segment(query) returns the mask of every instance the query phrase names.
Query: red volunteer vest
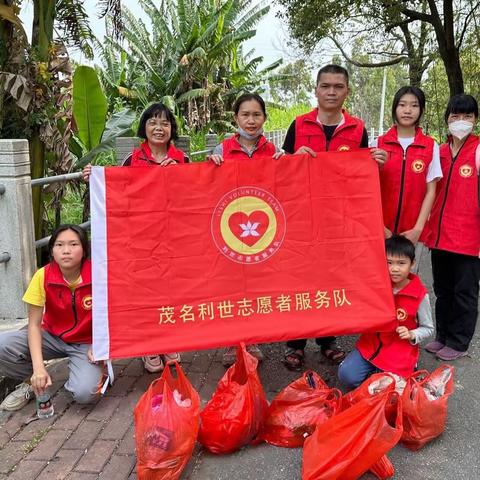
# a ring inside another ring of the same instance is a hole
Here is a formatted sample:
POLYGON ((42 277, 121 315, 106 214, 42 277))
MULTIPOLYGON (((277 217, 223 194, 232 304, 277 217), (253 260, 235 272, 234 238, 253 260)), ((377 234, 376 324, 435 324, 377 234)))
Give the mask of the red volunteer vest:
MULTIPOLYGON (((357 342, 356 347, 364 358, 383 371, 391 372, 404 377, 409 375, 414 371, 419 355, 419 349, 418 345, 413 345, 407 340, 401 340, 396 332, 383 332, 379 333, 374 333, 362 334, 357 342)), ((394 295, 398 324, 404 326, 411 330, 417 328, 417 314, 418 308, 427 291, 417 275, 409 274, 410 282, 400 291, 394 295)))
MULTIPOLYGON (((132 166, 148 166, 153 164, 156 165, 156 163, 149 146, 147 140, 141 144, 139 148, 133 150, 133 151, 129 165, 132 166)), ((178 149, 171 143, 170 144, 167 150, 167 156, 172 159, 180 163, 185 163, 185 156, 184 152, 178 149)))
POLYGON ((238 159, 253 158, 265 156, 273 156, 276 151, 275 145, 267 140, 263 135, 260 136, 254 149, 250 156, 243 150, 238 140, 240 134, 236 134, 233 136, 222 141, 223 153, 223 158, 228 159, 238 159))
MULTIPOLYGON (((385 135, 378 137, 378 148, 388 151, 388 161, 380 170, 380 176, 384 225, 394 233, 398 234, 411 229, 415 226, 426 192, 426 180, 429 166, 432 161, 434 145, 434 140, 422 132, 421 128, 416 129, 414 141, 407 149, 406 154, 398 141, 397 127, 393 126, 385 135)), ((424 240, 425 235, 422 233, 420 240, 424 240)))
POLYGON ((449 142, 440 146, 440 154, 443 177, 439 182, 436 197, 428 223, 428 235, 426 243, 428 247, 478 257, 480 248, 480 208, 478 204, 478 181, 475 160, 475 153, 480 139, 474 135, 470 135, 465 142, 455 159, 453 159, 449 142))
POLYGON ((46 301, 42 323, 42 327, 51 334, 57 336, 67 343, 77 343, 88 344, 92 343, 92 295, 91 264, 90 260, 84 260, 81 271, 82 283, 72 292, 64 279, 58 264, 53 262, 45 266, 44 286, 46 295, 46 301))
POLYGON ((297 117, 295 121, 295 142, 294 151, 298 150, 301 146, 308 146, 317 152, 321 152, 330 150, 335 151, 341 151, 360 148, 364 130, 364 123, 359 119, 349 115, 345 110, 341 110, 344 116, 344 123, 337 127, 329 143, 327 142, 323 128, 317 121, 318 112, 317 108, 308 113, 297 117))

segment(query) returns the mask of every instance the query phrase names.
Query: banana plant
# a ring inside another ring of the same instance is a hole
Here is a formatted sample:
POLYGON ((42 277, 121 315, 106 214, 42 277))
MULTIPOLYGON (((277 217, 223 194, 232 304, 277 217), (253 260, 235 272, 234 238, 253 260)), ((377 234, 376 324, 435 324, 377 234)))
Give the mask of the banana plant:
POLYGON ((94 163, 98 156, 114 149, 116 138, 122 136, 132 136, 133 132, 131 127, 136 118, 135 111, 125 109, 115 113, 107 119, 107 99, 102 89, 95 69, 88 66, 78 66, 73 77, 73 114, 76 130, 70 143, 70 150, 77 159, 73 168, 80 169, 88 163, 94 163))

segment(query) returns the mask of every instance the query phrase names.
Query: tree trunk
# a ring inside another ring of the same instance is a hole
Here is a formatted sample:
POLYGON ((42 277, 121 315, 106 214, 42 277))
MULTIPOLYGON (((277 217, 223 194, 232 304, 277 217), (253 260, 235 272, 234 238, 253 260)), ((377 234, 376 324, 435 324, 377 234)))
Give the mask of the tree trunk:
MULTIPOLYGON (((49 58, 49 51, 53 38, 53 30, 55 14, 55 0, 34 0, 34 13, 32 33, 32 48, 37 54, 37 62, 47 62, 49 58)), ((30 151, 31 173, 32 178, 42 178, 45 174, 45 147, 40 138, 38 125, 33 129, 30 141, 30 151)), ((43 236, 42 226, 43 202, 42 188, 34 188, 32 194, 33 207, 35 227, 35 235, 37 239, 43 236)))
POLYGON ((462 70, 461 68, 459 55, 457 49, 443 51, 440 48, 441 57, 443 61, 448 80, 450 95, 464 93, 464 83, 462 70))

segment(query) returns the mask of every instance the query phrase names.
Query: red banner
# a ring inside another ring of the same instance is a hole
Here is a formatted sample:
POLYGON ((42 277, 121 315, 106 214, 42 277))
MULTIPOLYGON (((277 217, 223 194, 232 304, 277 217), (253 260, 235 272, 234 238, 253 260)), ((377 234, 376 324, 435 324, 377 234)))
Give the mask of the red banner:
POLYGON ((210 163, 178 165, 162 168, 94 168, 91 178, 93 269, 94 354, 96 358, 114 358, 209 348, 237 344, 241 341, 255 343, 321 336, 392 330, 395 326, 394 304, 385 259, 378 168, 367 151, 320 153, 316 159, 307 155, 285 156, 276 161, 270 158, 247 161, 226 161, 220 168, 210 163))

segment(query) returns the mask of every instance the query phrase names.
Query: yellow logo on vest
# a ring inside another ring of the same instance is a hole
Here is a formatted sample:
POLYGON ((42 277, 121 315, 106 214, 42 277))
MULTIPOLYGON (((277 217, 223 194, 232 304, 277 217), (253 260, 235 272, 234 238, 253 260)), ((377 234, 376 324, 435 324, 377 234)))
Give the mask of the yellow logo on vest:
POLYGON ((397 308, 396 312, 396 316, 398 321, 404 321, 407 319, 408 315, 406 311, 402 308, 397 308))
POLYGON ((470 165, 466 164, 463 165, 459 167, 459 172, 462 177, 467 178, 471 177, 473 174, 473 169, 470 165))
POLYGON ((86 295, 88 296, 83 297, 82 302, 82 307, 86 310, 91 310, 92 308, 92 296, 90 295, 86 295))
POLYGON ((411 168, 414 173, 422 173, 425 169, 425 164, 423 160, 419 159, 418 159, 413 162, 412 163, 411 168))
POLYGON ((342 145, 337 148, 337 151, 349 151, 350 149, 351 148, 347 145, 342 145))

